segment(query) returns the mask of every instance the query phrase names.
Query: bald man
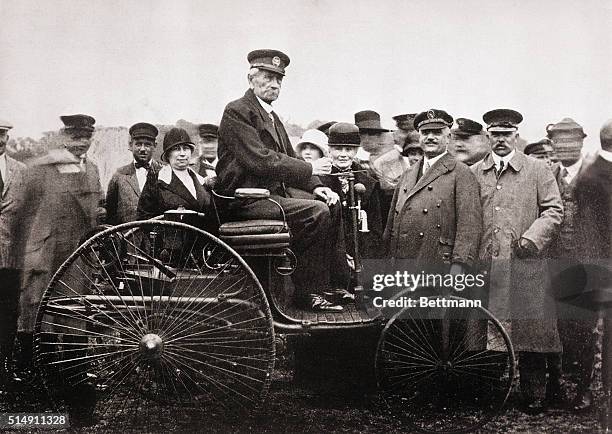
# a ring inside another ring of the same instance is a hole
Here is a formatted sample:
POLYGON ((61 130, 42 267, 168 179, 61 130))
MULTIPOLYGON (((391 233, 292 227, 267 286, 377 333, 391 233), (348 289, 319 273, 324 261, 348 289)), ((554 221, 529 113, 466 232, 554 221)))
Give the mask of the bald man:
MULTIPOLYGON (((612 392, 612 309, 609 307, 612 303, 611 283, 612 279, 612 269, 610 265, 612 254, 612 118, 602 126, 600 133, 601 150, 594 162, 581 173, 577 181, 576 194, 578 205, 578 226, 583 232, 585 244, 592 247, 587 249, 584 256, 586 261, 602 265, 605 272, 598 276, 589 276, 588 280, 602 282, 598 287, 591 288, 600 292, 600 308, 607 304, 608 310, 600 309, 604 316, 604 328, 602 354, 602 378, 607 405, 609 406, 612 392)), ((603 421, 609 425, 612 421, 603 421)))

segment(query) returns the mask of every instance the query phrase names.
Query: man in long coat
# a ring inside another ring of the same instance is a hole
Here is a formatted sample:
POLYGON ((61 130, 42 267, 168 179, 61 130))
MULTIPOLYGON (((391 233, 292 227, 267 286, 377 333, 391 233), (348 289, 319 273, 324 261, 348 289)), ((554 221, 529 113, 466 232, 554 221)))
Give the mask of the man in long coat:
POLYGON ((146 123, 137 123, 129 129, 130 138, 129 149, 133 156, 133 161, 117 170, 112 177, 108 185, 106 199, 107 223, 115 225, 136 220, 136 211, 140 195, 147 179, 147 175, 150 170, 157 174, 162 164, 152 159, 153 152, 155 147, 158 130, 154 125, 146 123))
POLYGON ((12 366, 13 350, 16 331, 21 271, 23 259, 20 240, 20 218, 17 211, 20 198, 19 193, 22 176, 26 166, 22 163, 6 155, 6 147, 9 137, 8 132, 12 127, 7 121, 0 121, 0 280, 1 284, 0 295, 0 391, 9 386, 13 379, 12 366))
POLYGON ((389 256, 398 259, 409 259, 413 273, 428 272, 463 274, 468 271, 477 257, 479 237, 481 233, 482 221, 478 184, 473 174, 467 166, 459 162, 447 152, 453 118, 446 111, 432 109, 416 116, 414 123, 420 135, 420 141, 424 156, 404 173, 396 188, 389 212, 384 238, 387 242, 389 256))
POLYGON ((488 112, 483 116, 488 132, 492 153, 471 167, 480 185, 484 224, 479 256, 483 274, 489 273, 489 310, 503 322, 519 355, 521 386, 524 395, 527 411, 537 411, 541 410, 546 370, 546 353, 557 353, 562 350, 557 329, 554 300, 549 292, 549 280, 545 261, 540 256, 558 233, 563 216, 563 208, 557 184, 552 173, 544 162, 526 156, 516 149, 518 124, 522 121, 522 115, 514 110, 499 109, 488 112))
POLYGON ((65 148, 52 150, 47 154, 33 161, 26 173, 21 214, 24 218, 23 224, 27 231, 27 239, 18 328, 20 343, 25 360, 31 356, 32 335, 34 330, 37 310, 44 291, 53 275, 68 256, 77 248, 82 237, 96 226, 106 211, 99 206, 102 202, 102 194, 97 165, 86 159, 86 153, 90 146, 93 133, 95 120, 90 116, 84 115, 61 116, 65 126, 60 133, 63 137, 65 148))
POLYGON ((607 311, 603 311, 604 317, 604 331, 602 341, 602 379, 608 414, 608 420, 604 422, 603 428, 612 426, 612 421, 609 416, 612 403, 612 311, 610 307, 612 303, 612 254, 612 118, 602 126, 600 133, 601 149, 596 159, 580 173, 575 192, 578 205, 577 210, 578 227, 586 244, 584 260, 599 265, 602 272, 598 275, 587 275, 587 281, 599 283, 595 289, 600 293, 598 297, 603 306, 607 304, 607 311))
MULTIPOLYGON (((336 243, 341 212, 338 203, 338 195, 322 184, 316 175, 324 173, 318 169, 321 164, 330 165, 326 158, 308 163, 296 156, 282 123, 270 104, 278 98, 286 67, 289 63, 288 55, 276 50, 254 50, 247 57, 251 67, 248 76, 250 88, 243 97, 227 104, 219 128, 219 159, 216 168, 218 178, 216 188, 223 195, 232 196, 237 188, 251 187, 269 189, 272 198, 282 206, 292 235, 292 248, 296 254, 298 265, 292 277, 296 289, 297 301, 311 310, 342 310, 341 306, 334 305, 325 299, 322 294, 330 289, 330 274, 332 263, 329 257, 336 243)), ((280 219, 278 207, 266 200, 230 204, 227 217, 233 219, 280 219)))

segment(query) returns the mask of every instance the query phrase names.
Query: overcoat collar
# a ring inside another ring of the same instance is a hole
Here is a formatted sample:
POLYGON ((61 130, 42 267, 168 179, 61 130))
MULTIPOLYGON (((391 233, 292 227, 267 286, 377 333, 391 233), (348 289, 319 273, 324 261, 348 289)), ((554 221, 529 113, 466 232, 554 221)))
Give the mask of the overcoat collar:
POLYGON ((196 191, 197 198, 194 198, 182 181, 174 174, 172 169, 170 166, 166 165, 159 170, 157 178, 159 182, 160 188, 164 188, 183 198, 185 200, 192 206, 194 210, 201 210, 204 206, 206 202, 206 192, 204 186, 205 179, 189 168, 187 169, 189 174, 193 180, 196 191))
MULTIPOLYGON (((522 168, 525 163, 527 156, 521 152, 517 149, 513 158, 509 161, 508 166, 512 168, 515 172, 519 172, 522 168)), ((486 155, 483 161, 483 171, 487 171, 495 167, 495 164, 491 152, 486 155)))
POLYGON ((408 182, 408 186, 413 186, 408 193, 408 198, 409 198, 428 185, 443 174, 454 170, 456 165, 456 161, 454 157, 448 153, 427 170, 427 171, 422 177, 417 180, 417 178, 422 166, 422 162, 423 158, 420 159, 418 163, 414 165, 414 170, 410 169, 408 182))
POLYGON ((274 127, 275 122, 278 127, 281 122, 276 113, 272 111, 271 115, 275 118, 273 123, 267 111, 262 107, 252 89, 248 89, 245 94, 245 97, 250 104, 258 111, 266 131, 268 131, 276 143, 277 147, 277 151, 286 153, 286 146, 283 142, 283 137, 280 137, 280 132, 283 127, 278 128, 279 132, 277 134, 277 128, 274 127))

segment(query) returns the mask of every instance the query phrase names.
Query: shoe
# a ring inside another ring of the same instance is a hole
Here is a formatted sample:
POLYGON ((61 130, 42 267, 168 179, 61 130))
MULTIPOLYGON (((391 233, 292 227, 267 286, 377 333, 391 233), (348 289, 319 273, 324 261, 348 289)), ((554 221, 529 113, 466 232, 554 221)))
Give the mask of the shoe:
POLYGON ((549 408, 562 409, 567 407, 567 399, 563 391, 558 383, 548 387, 547 386, 544 402, 545 406, 549 408))
POLYGON ((323 293, 325 297, 340 305, 344 305, 352 303, 355 301, 355 295, 343 288, 338 288, 327 291, 323 293))
POLYGON ((593 405, 593 399, 592 392, 589 390, 582 392, 579 391, 576 396, 572 403, 572 407, 574 411, 579 412, 587 411, 591 409, 593 405))
POLYGON ((339 305, 334 304, 327 300, 322 296, 315 294, 310 294, 309 299, 309 308, 314 311, 323 311, 338 312, 343 311, 343 307, 339 305))
POLYGON ((524 401, 522 410, 524 414, 533 415, 541 414, 545 410, 545 406, 543 401, 539 399, 533 399, 524 401))

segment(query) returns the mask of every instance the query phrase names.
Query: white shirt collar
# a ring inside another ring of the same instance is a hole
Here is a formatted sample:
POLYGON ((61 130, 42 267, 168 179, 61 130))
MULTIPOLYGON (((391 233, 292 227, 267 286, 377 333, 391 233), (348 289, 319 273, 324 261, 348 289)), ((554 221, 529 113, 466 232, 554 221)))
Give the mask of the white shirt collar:
POLYGON ((582 164, 583 159, 581 157, 577 162, 572 165, 567 167, 563 166, 566 170, 567 171, 567 175, 565 176, 565 180, 569 183, 576 176, 580 169, 582 164))
POLYGON ((6 152, 4 152, 0 157, 0 173, 2 176, 3 181, 6 183, 7 173, 7 165, 6 152))
POLYGON ((426 168, 428 163, 430 168, 440 159, 449 152, 445 151, 434 158, 428 159, 425 155, 424 158, 423 170, 425 170, 425 166, 426 168))
POLYGON ((267 113, 270 114, 273 110, 273 106, 272 108, 271 104, 267 103, 266 102, 262 100, 256 95, 257 100, 267 113))
POLYGON ((599 151, 599 156, 604 159, 610 162, 612 162, 612 151, 608 151, 601 149, 599 151))
POLYGON ((508 167, 508 165, 509 161, 513 158, 516 153, 515 149, 510 152, 510 153, 503 157, 498 155, 494 152, 492 152, 492 157, 494 161, 496 168, 499 168, 501 160, 502 161, 504 162, 504 168, 508 167))

